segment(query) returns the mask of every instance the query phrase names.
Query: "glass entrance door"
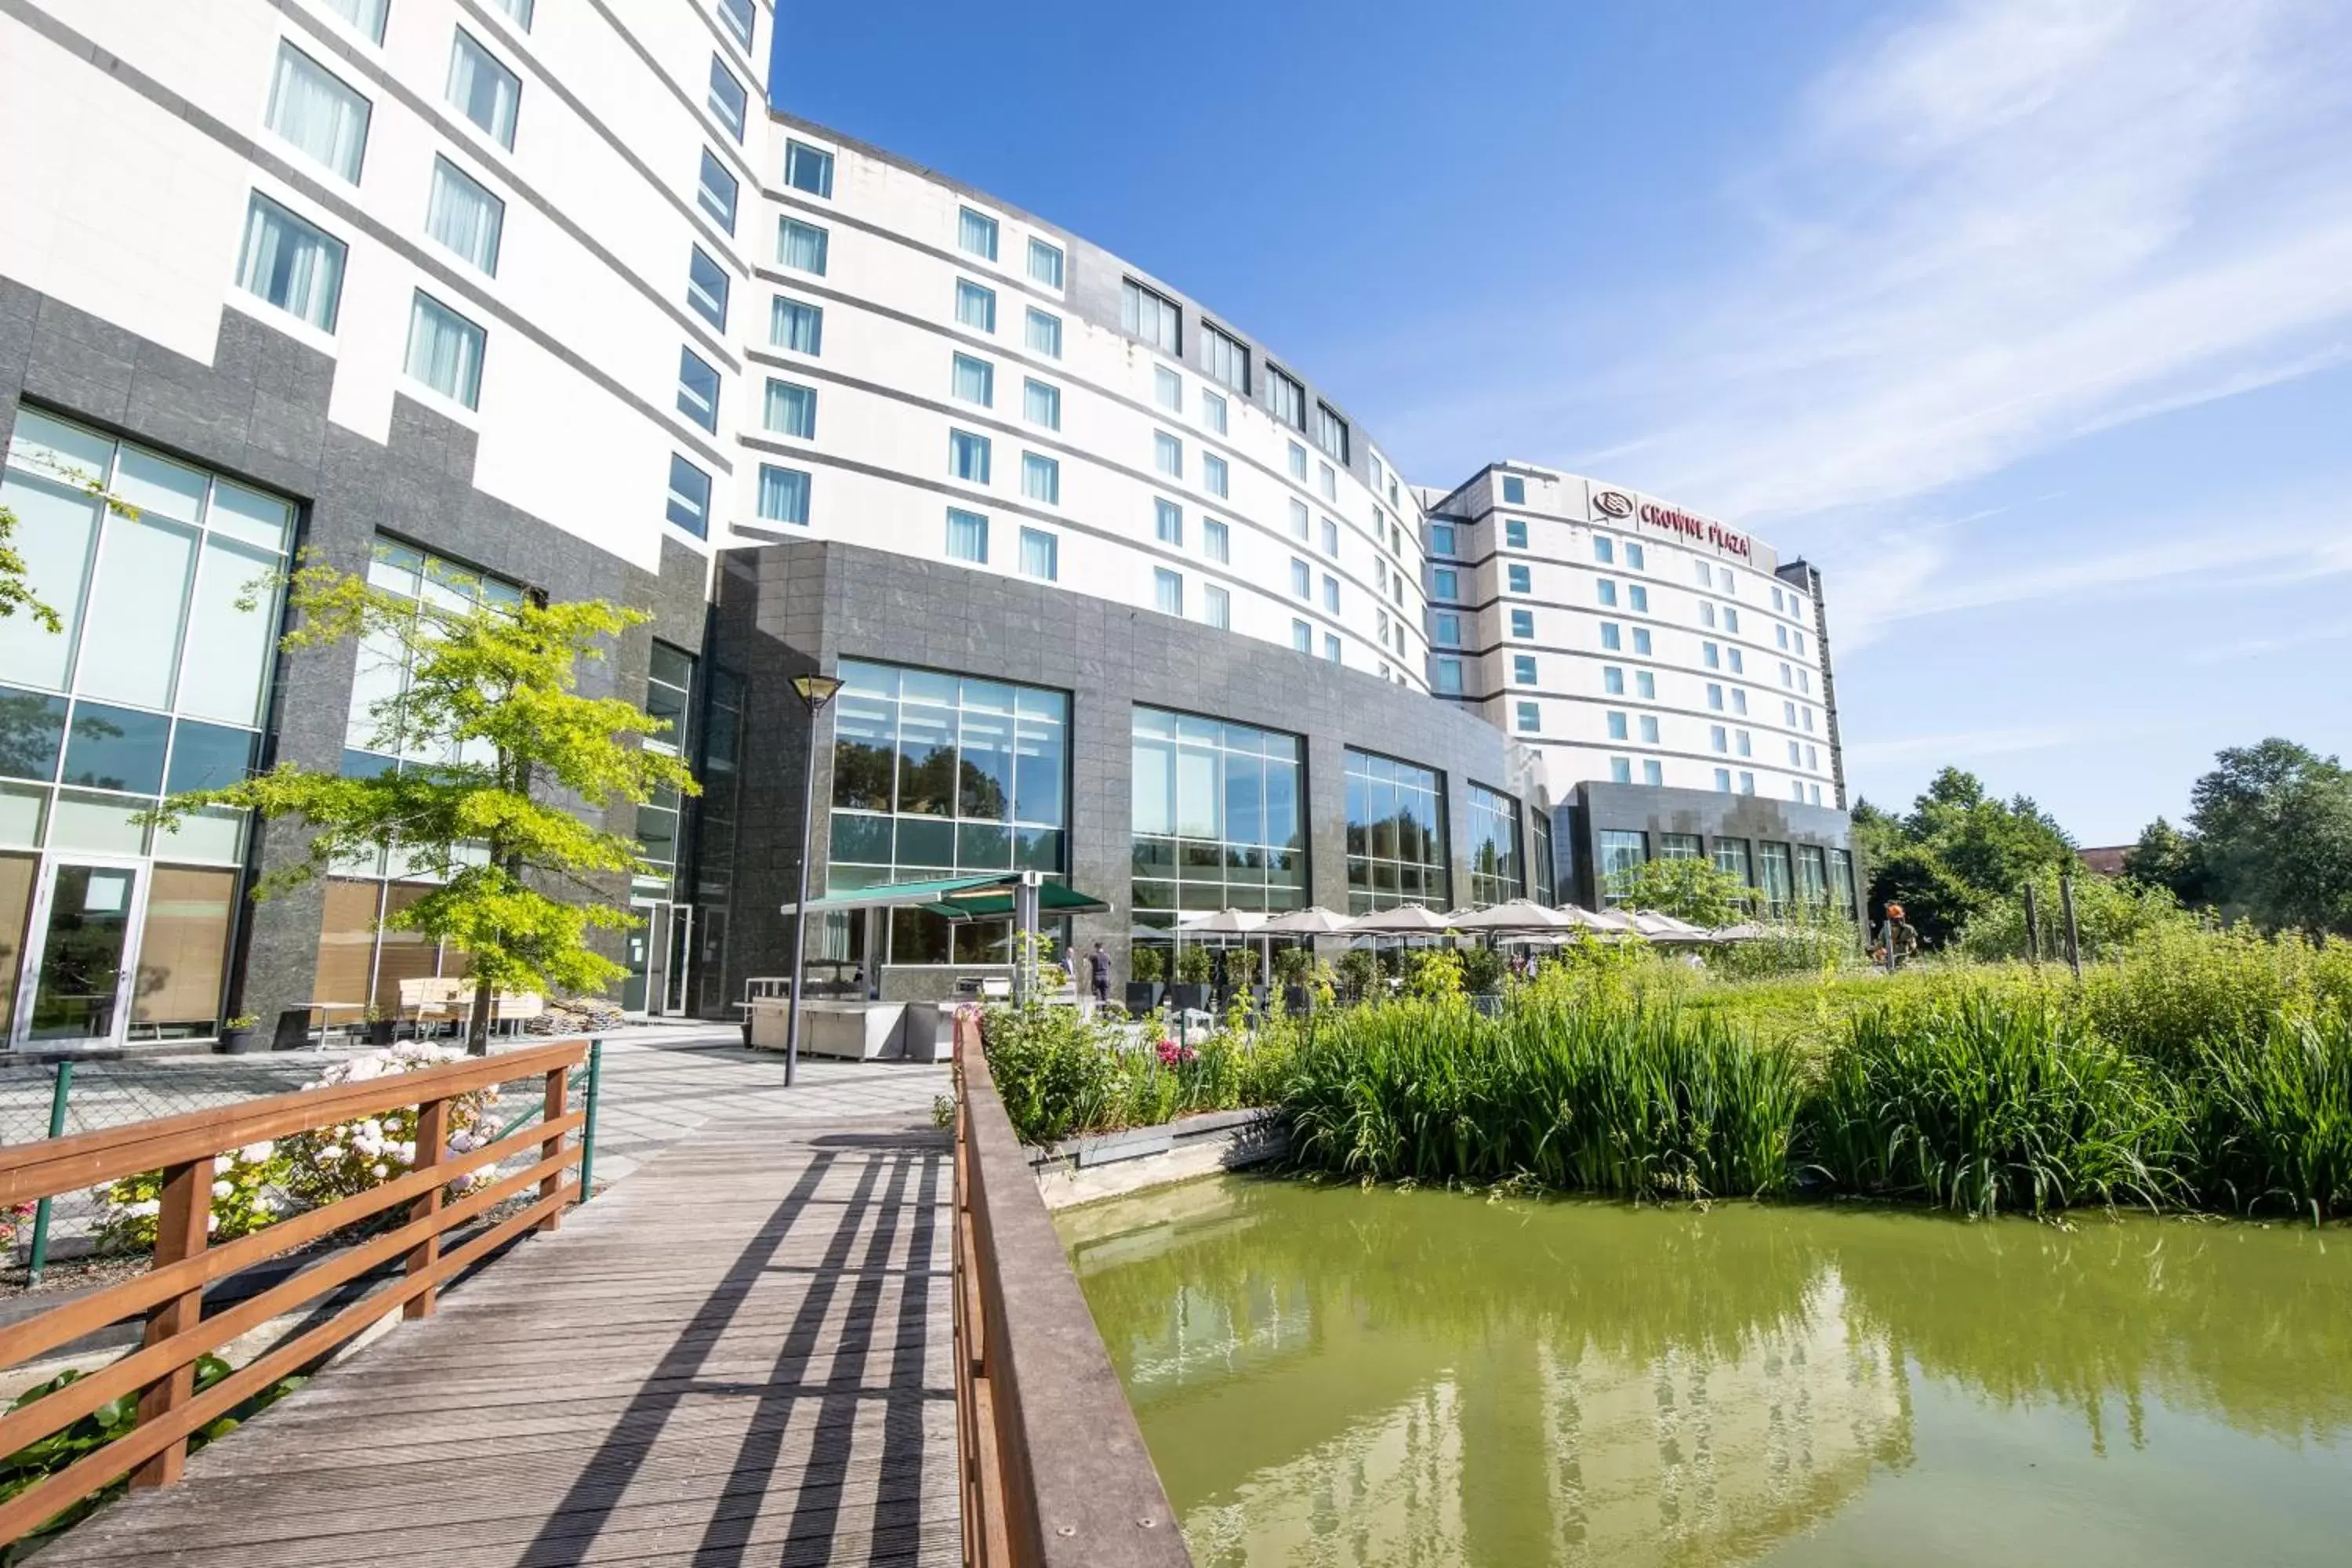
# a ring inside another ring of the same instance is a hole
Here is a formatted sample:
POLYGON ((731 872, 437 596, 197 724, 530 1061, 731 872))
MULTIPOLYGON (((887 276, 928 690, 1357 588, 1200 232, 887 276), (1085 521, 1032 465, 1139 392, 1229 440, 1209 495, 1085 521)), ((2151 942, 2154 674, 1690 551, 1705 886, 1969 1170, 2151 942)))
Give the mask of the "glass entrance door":
POLYGON ((667 1016, 684 1015, 691 1010, 690 979, 693 968, 695 907, 687 903, 671 906, 667 931, 659 936, 664 947, 659 984, 652 988, 648 1010, 667 1016))
POLYGON ((133 966, 132 934, 137 929, 143 879, 139 866, 52 859, 46 864, 28 921, 11 1045, 121 1042, 128 1014, 133 966))

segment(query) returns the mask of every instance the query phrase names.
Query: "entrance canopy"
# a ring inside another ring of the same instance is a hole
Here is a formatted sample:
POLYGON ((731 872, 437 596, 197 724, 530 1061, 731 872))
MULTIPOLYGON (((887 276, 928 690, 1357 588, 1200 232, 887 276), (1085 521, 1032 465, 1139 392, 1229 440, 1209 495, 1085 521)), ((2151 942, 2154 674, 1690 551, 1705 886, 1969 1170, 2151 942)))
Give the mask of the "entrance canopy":
MULTIPOLYGON (((842 891, 810 900, 804 908, 811 913, 916 907, 952 921, 1013 918, 1017 912, 1017 895, 1026 879, 1039 874, 1018 870, 949 879, 887 884, 842 891)), ((1066 886, 1040 879, 1032 883, 1040 916, 1102 912, 1109 907, 1103 900, 1066 886)), ((780 911, 787 916, 800 913, 802 906, 785 903, 780 911)))

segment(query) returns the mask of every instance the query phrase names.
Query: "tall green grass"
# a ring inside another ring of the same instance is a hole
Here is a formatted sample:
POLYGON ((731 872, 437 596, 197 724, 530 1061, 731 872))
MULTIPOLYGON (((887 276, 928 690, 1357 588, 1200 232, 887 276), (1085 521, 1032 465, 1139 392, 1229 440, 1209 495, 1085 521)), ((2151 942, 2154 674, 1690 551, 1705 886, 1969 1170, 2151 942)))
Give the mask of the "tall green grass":
POLYGON ((2249 1212, 2275 1209, 2311 1214, 2315 1219, 2352 1214, 2352 1019, 2336 1013, 2315 1019, 2278 1018, 2259 1042, 2230 1044, 2210 1049, 2191 1089, 2198 1154, 2196 1181, 2206 1204, 2249 1212))

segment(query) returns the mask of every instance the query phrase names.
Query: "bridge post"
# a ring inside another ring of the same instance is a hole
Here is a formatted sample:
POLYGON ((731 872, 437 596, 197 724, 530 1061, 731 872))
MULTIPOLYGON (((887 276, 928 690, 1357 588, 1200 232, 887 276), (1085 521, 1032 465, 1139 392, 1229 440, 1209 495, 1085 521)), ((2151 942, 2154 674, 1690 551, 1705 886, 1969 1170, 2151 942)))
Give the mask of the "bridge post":
MULTIPOLYGON (((415 1156, 411 1168, 420 1170, 443 1164, 447 1152, 450 1101, 443 1097, 419 1105, 415 1128, 415 1156)), ((407 1252, 404 1272, 413 1277, 431 1268, 440 1255, 440 1232, 437 1226, 407 1252)), ((428 1285, 404 1305, 403 1315, 405 1320, 419 1320, 432 1315, 437 1304, 437 1285, 428 1285)), ((445 1186, 436 1184, 412 1203, 411 1222, 428 1220, 439 1212, 443 1204, 445 1186)))
MULTIPOLYGON (((208 1244, 215 1156, 209 1156, 165 1168, 152 1268, 160 1268, 203 1252, 208 1244)), ((163 1419, 193 1397, 194 1367, 190 1360, 142 1389, 136 1420, 142 1425, 163 1419)), ((201 1285, 157 1304, 149 1313, 142 1343, 153 1346, 195 1327, 201 1317, 203 1289, 201 1285)), ((163 1487, 178 1481, 187 1453, 185 1436, 174 1439, 131 1471, 128 1481, 133 1489, 163 1487)))
MULTIPOLYGON (((543 1121, 552 1124, 566 1113, 569 1088, 569 1067, 560 1066, 547 1072, 542 1110, 543 1121)), ((559 1169, 550 1173, 540 1184, 541 1200, 552 1200, 562 1186, 563 1172, 559 1169)), ((563 1136, 560 1131, 541 1142, 541 1162, 558 1159, 563 1152, 563 1136)), ((552 1208, 536 1228, 551 1232, 560 1227, 561 1208, 552 1208)))

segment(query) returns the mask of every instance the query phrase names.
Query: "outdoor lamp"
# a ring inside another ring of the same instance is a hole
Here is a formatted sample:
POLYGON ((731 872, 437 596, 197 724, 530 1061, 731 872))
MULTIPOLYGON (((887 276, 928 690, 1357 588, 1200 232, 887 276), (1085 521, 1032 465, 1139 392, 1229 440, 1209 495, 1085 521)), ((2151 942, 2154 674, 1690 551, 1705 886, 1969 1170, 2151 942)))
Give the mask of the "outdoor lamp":
POLYGON ((812 844, 817 715, 845 684, 840 679, 817 673, 795 676, 790 683, 808 709, 807 747, 804 762, 804 786, 798 898, 795 910, 788 1000, 786 1086, 795 1083, 809 889, 809 862, 812 844))

